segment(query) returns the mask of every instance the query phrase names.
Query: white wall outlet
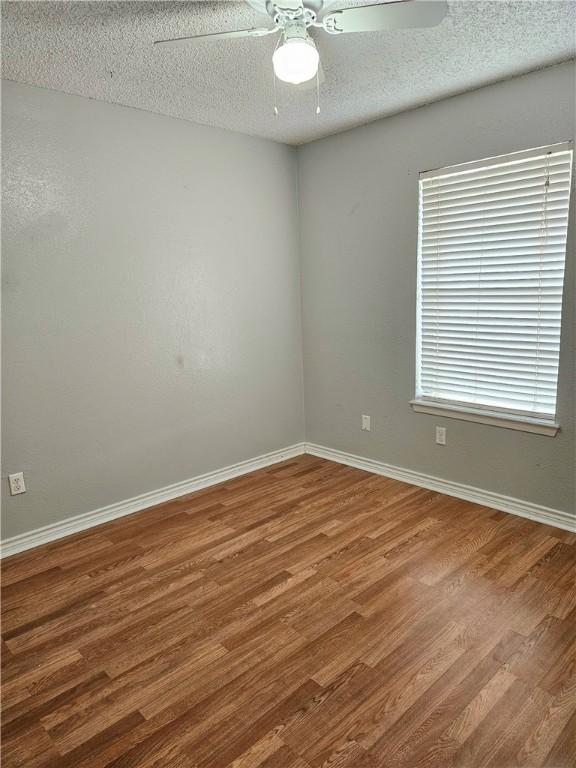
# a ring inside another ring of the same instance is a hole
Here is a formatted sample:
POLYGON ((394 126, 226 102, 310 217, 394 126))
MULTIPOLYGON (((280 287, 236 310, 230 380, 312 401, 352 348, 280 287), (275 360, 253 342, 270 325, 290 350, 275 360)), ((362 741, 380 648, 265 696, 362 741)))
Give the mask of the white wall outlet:
POLYGON ((23 472, 8 475, 9 482, 10 488, 10 492, 12 496, 24 493, 26 492, 26 489, 23 472))
POLYGON ((446 428, 442 427, 436 426, 435 432, 436 440, 436 444, 441 445, 446 445, 446 428))
POLYGON ((370 431, 371 429, 371 419, 369 415, 362 415, 361 420, 361 429, 364 431, 370 431))

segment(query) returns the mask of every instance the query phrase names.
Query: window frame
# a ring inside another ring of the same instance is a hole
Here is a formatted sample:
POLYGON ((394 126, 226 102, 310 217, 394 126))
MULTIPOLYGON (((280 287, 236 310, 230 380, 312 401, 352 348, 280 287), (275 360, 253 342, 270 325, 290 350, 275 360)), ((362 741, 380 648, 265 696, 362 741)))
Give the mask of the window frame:
MULTIPOLYGON (((474 161, 461 163, 421 172, 418 178, 418 225, 416 312, 415 396, 409 403, 415 412, 451 418, 550 436, 555 436, 561 427, 557 419, 558 403, 558 383, 556 393, 556 414, 549 418, 519 410, 513 412, 503 407, 489 406, 428 396, 421 394, 420 379, 421 375, 422 323, 422 245, 423 223, 422 189, 421 180, 439 175, 439 171, 446 172, 481 168, 487 165, 497 165, 516 155, 521 155, 527 159, 531 156, 537 157, 549 151, 555 152, 569 150, 573 151, 575 145, 571 140, 489 157, 474 161)), ((568 204, 567 240, 564 265, 568 258, 568 242, 574 174, 572 172, 568 204)), ((564 275, 561 307, 563 309, 565 280, 564 275)))

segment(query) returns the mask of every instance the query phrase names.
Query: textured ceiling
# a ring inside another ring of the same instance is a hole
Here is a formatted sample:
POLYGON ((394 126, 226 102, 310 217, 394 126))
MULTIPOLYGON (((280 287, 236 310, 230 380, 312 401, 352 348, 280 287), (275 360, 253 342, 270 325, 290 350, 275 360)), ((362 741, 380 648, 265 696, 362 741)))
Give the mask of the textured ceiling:
MULTIPOLYGON (((279 117, 274 117, 271 58, 276 37, 206 41, 175 49, 152 47, 152 40, 157 39, 269 24, 270 20, 243 2, 2 2, 2 59, 5 78, 274 139, 292 144, 303 143, 347 128, 512 76, 575 57, 576 2, 548 0, 449 1, 449 14, 439 27, 428 29, 332 36, 314 30, 326 78, 321 88, 321 115, 315 115, 315 91, 309 87, 278 86, 279 117)), ((369 4, 370 0, 336 0, 330 8, 369 4)))

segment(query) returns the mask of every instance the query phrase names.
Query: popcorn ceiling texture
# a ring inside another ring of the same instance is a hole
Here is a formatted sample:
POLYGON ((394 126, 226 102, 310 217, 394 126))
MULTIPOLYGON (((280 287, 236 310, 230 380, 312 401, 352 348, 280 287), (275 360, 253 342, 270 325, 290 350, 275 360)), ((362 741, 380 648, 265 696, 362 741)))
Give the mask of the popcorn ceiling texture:
MULTIPOLYGON (((2 2, 2 58, 4 78, 255 135, 296 145, 506 78, 573 58, 576 54, 576 4, 570 0, 449 1, 449 15, 440 26, 433 29, 354 34, 336 37, 314 30, 326 78, 321 88, 321 115, 315 115, 315 88, 278 85, 279 118, 274 116, 271 59, 277 37, 207 41, 176 49, 153 48, 155 39, 272 24, 270 19, 243 2, 2 2)), ((348 0, 332 3, 331 8, 368 4, 369 0, 348 0)))

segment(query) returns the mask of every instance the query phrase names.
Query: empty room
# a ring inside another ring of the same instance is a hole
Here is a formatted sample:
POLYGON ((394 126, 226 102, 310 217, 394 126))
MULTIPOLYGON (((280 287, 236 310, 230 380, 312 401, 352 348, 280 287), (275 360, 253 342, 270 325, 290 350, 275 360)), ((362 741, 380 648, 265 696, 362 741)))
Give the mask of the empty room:
POLYGON ((576 138, 576 0, 272 0, 72 2, 1 1, 2 302, 1 763, 6 768, 576 768, 576 270, 574 142, 576 138))

